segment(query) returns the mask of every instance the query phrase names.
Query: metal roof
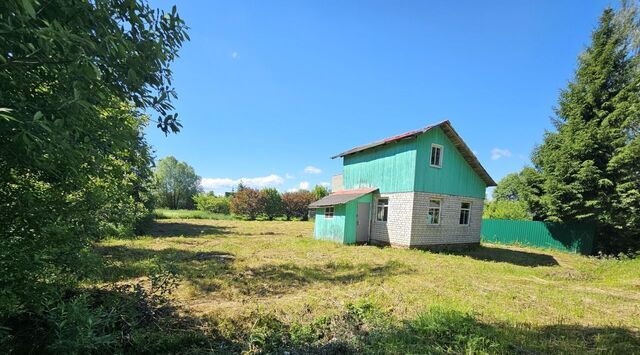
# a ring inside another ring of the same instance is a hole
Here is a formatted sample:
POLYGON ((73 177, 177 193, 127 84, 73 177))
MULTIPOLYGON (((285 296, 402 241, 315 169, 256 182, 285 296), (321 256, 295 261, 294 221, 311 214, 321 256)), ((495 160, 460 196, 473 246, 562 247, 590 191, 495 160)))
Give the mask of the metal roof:
POLYGON ((331 157, 333 159, 350 155, 376 147, 396 142, 402 140, 414 138, 436 127, 440 127, 456 147, 463 157, 472 168, 483 180, 488 186, 496 186, 495 182, 481 164, 475 155, 453 128, 449 120, 447 120, 427 126, 421 129, 408 132, 368 144, 356 147, 331 157))
POLYGON ((348 190, 344 190, 333 193, 309 205, 310 208, 316 208, 321 207, 332 206, 336 205, 343 204, 356 199, 362 196, 377 190, 377 188, 364 188, 362 189, 348 190))

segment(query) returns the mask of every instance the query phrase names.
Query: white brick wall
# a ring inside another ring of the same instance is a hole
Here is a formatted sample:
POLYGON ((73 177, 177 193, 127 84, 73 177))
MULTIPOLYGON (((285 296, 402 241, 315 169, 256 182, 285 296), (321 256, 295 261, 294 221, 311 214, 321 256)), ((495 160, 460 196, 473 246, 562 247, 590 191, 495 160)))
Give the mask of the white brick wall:
POLYGON ((406 193, 391 193, 374 196, 372 211, 371 241, 397 246, 412 247, 435 245, 469 243, 479 243, 484 201, 482 199, 418 192, 408 192, 406 193), (430 198, 441 199, 440 225, 427 225, 428 206, 430 198), (388 221, 385 223, 376 221, 377 198, 389 198, 388 221), (462 201, 471 203, 469 225, 459 225, 460 209, 462 201))
POLYGON ((414 202, 414 192, 408 192, 406 193, 393 193, 374 196, 372 216, 371 241, 381 243, 388 243, 399 246, 409 246, 411 241, 412 214, 414 202), (377 202, 378 198, 389 198, 388 220, 386 223, 376 221, 377 202))
POLYGON ((416 192, 413 199, 412 224, 412 231, 411 246, 418 246, 438 244, 479 243, 482 219, 483 205, 484 201, 481 199, 456 196, 416 192), (436 198, 441 200, 440 225, 431 225, 427 224, 428 203, 430 198, 436 198), (460 225, 459 222, 461 202, 471 202, 471 207, 470 212, 469 225, 460 225))

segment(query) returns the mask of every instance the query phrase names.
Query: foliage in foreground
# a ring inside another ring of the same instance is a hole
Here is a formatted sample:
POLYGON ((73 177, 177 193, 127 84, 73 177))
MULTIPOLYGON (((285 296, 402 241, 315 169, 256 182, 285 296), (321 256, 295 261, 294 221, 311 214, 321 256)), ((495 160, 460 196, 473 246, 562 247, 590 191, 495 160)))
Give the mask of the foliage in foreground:
POLYGON ((171 102, 175 95, 172 85, 170 65, 186 37, 186 26, 175 10, 165 13, 151 8, 145 0, 100 0, 90 1, 58 0, 44 1, 0 1, 0 147, 0 301, 0 330, 8 317, 40 317, 48 306, 46 301, 55 303, 60 290, 70 289, 77 284, 78 275, 84 272, 83 258, 92 243, 108 235, 131 234, 150 212, 151 204, 149 190, 151 153, 142 133, 149 119, 141 113, 147 110, 159 113, 158 127, 166 132, 177 131, 179 127, 171 102))
POLYGON ((568 326, 539 328, 528 325, 487 324, 478 320, 477 315, 440 306, 434 306, 418 314, 416 318, 402 321, 396 319, 370 299, 362 299, 348 304, 339 312, 318 317, 307 323, 287 322, 274 313, 256 309, 231 322, 222 322, 211 317, 198 318, 179 311, 168 298, 174 283, 173 275, 166 273, 155 275, 150 288, 139 284, 87 290, 80 294, 70 295, 63 301, 50 306, 40 319, 15 319, 25 328, 20 332, 6 332, 1 340, 0 349, 20 352, 47 351, 59 353, 115 352, 164 354, 173 353, 240 353, 263 354, 287 353, 294 354, 387 354, 410 353, 453 354, 525 354, 540 352, 572 352, 580 349, 586 353, 593 349, 605 350, 611 353, 632 353, 640 348, 640 339, 622 328, 590 332, 568 326))

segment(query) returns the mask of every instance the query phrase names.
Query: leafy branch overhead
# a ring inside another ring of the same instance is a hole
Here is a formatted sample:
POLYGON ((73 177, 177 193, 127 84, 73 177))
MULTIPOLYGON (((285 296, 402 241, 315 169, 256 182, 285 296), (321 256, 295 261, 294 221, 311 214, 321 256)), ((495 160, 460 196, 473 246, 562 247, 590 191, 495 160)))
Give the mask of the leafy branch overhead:
POLYGON ((145 1, 127 0, 98 0, 89 2, 68 0, 11 0, 0 3, 0 78, 2 85, 0 106, 14 110, 11 115, 24 124, 18 130, 27 130, 39 112, 46 120, 38 124, 44 129, 57 119, 64 119, 67 111, 91 112, 108 100, 133 103, 139 110, 152 110, 158 113, 157 126, 166 133, 179 131, 180 127, 172 102, 177 96, 172 84, 172 72, 170 67, 184 41, 188 40, 187 27, 174 7, 168 12, 151 8, 145 1), (49 98, 45 104, 39 100, 45 95, 49 98), (14 92, 20 92, 21 96, 13 96, 14 92))

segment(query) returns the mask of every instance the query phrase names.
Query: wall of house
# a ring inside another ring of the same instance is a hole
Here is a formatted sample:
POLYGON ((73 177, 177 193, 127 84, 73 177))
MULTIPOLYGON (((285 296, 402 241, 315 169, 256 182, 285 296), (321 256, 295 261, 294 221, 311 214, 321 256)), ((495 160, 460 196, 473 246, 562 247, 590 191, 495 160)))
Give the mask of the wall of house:
POLYGON ((344 157, 343 166, 343 184, 345 189, 354 189, 366 187, 377 187, 381 193, 400 192, 408 192, 414 189, 415 181, 416 145, 416 139, 411 139, 382 146, 344 157))
POLYGON ((320 208, 316 209, 316 214, 314 226, 314 235, 315 239, 324 240, 328 240, 336 242, 343 243, 345 238, 346 207, 344 204, 335 206, 334 211, 334 217, 329 219, 325 218, 325 208, 320 208))
POLYGON ((448 195, 416 192, 413 197, 413 203, 411 229, 411 246, 421 246, 451 244, 468 243, 479 243, 481 235, 482 217, 484 203, 483 199, 465 197, 448 195), (441 200, 440 225, 431 225, 427 224, 428 205, 431 198, 436 198, 441 200), (470 211, 469 225, 460 225, 459 222, 461 202, 471 202, 470 211))
POLYGON ((469 165, 455 146, 446 135, 439 127, 436 127, 417 137, 416 145, 417 149, 416 154, 416 163, 415 186, 413 190, 419 192, 426 192, 470 197, 483 199, 485 196, 486 185, 484 182, 469 165), (440 168, 430 166, 431 144, 434 143, 444 146, 442 163, 442 167, 440 168))
POLYGON ((372 243, 377 244, 390 244, 396 246, 402 246, 409 247, 411 240, 411 235, 414 192, 406 192, 404 193, 382 193, 374 197, 372 205, 372 216, 371 233, 370 238, 372 243), (379 222, 375 220, 377 203, 378 198, 389 198, 389 206, 387 222, 379 222))

